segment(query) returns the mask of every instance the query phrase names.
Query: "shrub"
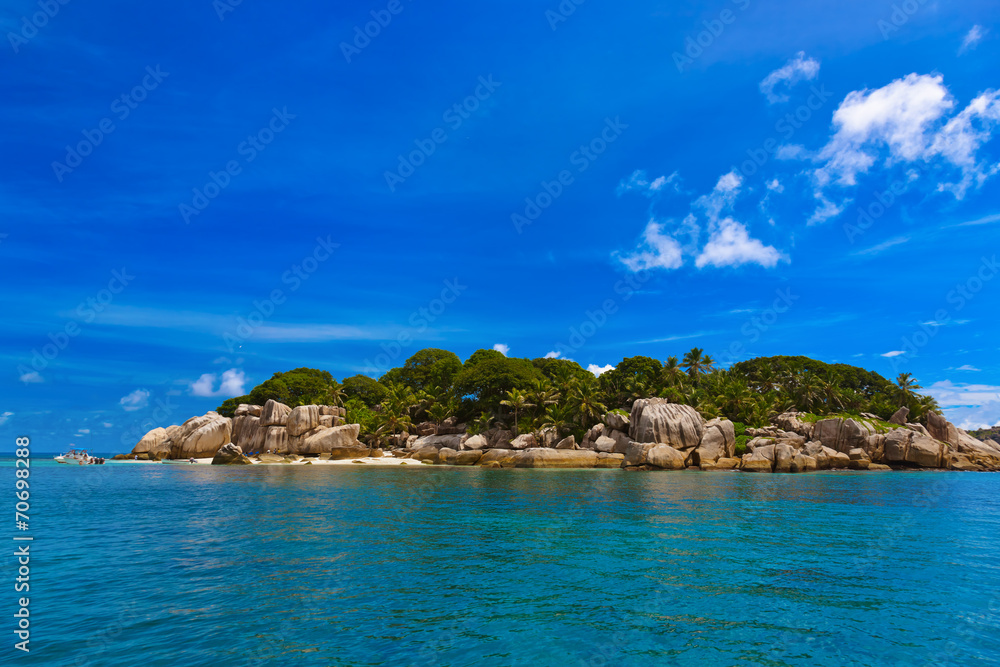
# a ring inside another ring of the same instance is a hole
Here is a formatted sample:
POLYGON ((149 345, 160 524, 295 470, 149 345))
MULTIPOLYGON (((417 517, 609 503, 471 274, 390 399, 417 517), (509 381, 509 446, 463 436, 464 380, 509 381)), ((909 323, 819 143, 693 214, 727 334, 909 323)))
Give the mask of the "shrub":
POLYGON ((751 439, 751 437, 747 435, 739 435, 736 439, 734 450, 734 455, 737 457, 741 457, 750 451, 747 444, 751 439))
POLYGON ((744 435, 746 431, 746 425, 742 423, 738 422, 733 422, 734 427, 735 431, 735 435, 738 437, 744 435))

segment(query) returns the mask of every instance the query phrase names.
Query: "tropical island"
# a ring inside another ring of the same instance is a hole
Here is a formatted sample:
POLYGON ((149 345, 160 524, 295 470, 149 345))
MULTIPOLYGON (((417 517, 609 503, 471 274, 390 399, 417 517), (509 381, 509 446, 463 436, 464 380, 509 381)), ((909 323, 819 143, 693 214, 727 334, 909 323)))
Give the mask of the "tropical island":
POLYGON ((464 362, 450 350, 424 348, 377 379, 357 374, 338 383, 328 371, 306 368, 277 373, 244 396, 228 399, 214 411, 146 434, 129 454, 115 458, 153 461, 195 459, 215 464, 408 463, 514 468, 614 468, 628 470, 683 470, 797 473, 819 470, 863 470, 946 469, 964 471, 1000 471, 1000 437, 988 429, 977 438, 946 420, 933 398, 919 393, 920 385, 906 372, 891 382, 877 373, 846 364, 831 364, 805 357, 776 356, 751 359, 721 370, 699 347, 664 362, 645 356, 625 357, 616 367, 597 376, 573 361, 559 358, 513 359, 495 350, 478 350, 464 362))

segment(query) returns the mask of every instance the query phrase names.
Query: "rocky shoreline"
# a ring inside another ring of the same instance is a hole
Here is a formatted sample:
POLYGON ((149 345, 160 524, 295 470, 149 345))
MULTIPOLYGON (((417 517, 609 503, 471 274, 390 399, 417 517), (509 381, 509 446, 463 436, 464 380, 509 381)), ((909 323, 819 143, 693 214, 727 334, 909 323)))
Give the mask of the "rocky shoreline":
POLYGON ((902 407, 888 423, 873 415, 819 417, 795 412, 781 414, 767 427, 746 430, 738 447, 735 423, 722 417, 706 421, 694 408, 655 397, 634 400, 630 414, 614 410, 589 429, 579 444, 573 436, 561 438, 554 428, 517 435, 497 427, 475 435, 452 419, 440 424, 426 422, 415 426, 416 434, 403 433, 386 438, 384 447, 370 446, 359 441, 360 425, 343 423, 347 412, 340 406, 309 405, 293 408, 270 399, 263 406, 240 404, 231 419, 212 411, 180 424, 147 432, 130 453, 115 458, 147 460, 209 458, 217 465, 294 462, 311 459, 331 461, 389 456, 426 464, 496 468, 611 468, 629 470, 683 470, 801 473, 820 470, 943 469, 965 471, 1000 471, 1000 443, 978 440, 935 413, 929 413, 924 424, 907 422, 908 410, 902 407))

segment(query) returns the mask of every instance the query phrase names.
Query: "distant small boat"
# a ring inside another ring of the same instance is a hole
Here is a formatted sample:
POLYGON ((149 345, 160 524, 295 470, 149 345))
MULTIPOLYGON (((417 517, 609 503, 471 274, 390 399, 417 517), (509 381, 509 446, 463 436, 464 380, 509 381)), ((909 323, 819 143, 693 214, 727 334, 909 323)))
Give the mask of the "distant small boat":
POLYGON ((89 456, 86 450, 81 450, 71 449, 65 454, 54 457, 54 460, 59 463, 78 465, 98 465, 106 463, 104 458, 89 456))

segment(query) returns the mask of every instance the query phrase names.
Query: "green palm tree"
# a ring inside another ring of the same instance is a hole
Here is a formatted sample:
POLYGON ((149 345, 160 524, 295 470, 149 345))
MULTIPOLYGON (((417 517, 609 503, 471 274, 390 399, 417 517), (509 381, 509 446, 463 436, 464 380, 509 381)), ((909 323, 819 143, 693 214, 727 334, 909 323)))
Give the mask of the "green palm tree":
POLYGON ((474 422, 475 433, 483 433, 489 430, 494 420, 493 414, 483 411, 480 415, 474 422))
POLYGON ((822 388, 818 379, 815 375, 808 373, 803 376, 795 390, 796 402, 797 406, 803 411, 812 412, 823 412, 816 407, 821 405, 822 397, 822 388))
POLYGON ((570 429, 572 424, 572 411, 566 406, 553 405, 547 409, 542 423, 542 428, 555 428, 560 435, 561 435, 570 429))
POLYGON ((508 407, 513 411, 514 417, 513 432, 515 436, 518 435, 518 416, 521 411, 529 407, 533 407, 533 404, 529 401, 527 397, 521 390, 515 388, 507 392, 505 399, 501 400, 501 404, 508 407))
POLYGON ((560 394, 552 386, 547 380, 536 380, 532 384, 529 390, 526 394, 526 397, 537 410, 540 416, 545 414, 546 407, 557 404, 560 398, 560 394))
POLYGON ((923 388, 915 380, 910 373, 900 373, 897 377, 896 382, 898 390, 897 392, 903 402, 909 402, 910 399, 916 397, 916 390, 923 388))
POLYGON ((418 402, 410 388, 402 384, 396 383, 392 383, 387 386, 387 395, 382 404, 388 411, 392 412, 401 413, 406 412, 418 402))
POLYGON ((607 410, 606 406, 599 400, 598 391, 595 384, 586 382, 577 382, 571 389, 568 399, 568 406, 572 411, 579 423, 584 426, 595 423, 607 410))
POLYGON ((339 406, 343 407, 346 399, 346 394, 341 385, 336 385, 328 392, 328 398, 329 402, 328 405, 339 406))
POLYGON ((702 360, 703 373, 710 373, 716 370, 715 367, 715 361, 710 355, 705 355, 702 360))
POLYGON ((669 356, 664 366, 662 373, 667 384, 671 386, 678 384, 683 380, 683 370, 677 356, 669 356))
POLYGON ((689 377, 697 381, 698 376, 705 371, 705 358, 703 355, 703 349, 695 347, 685 354, 681 365, 688 373, 689 377))
POLYGON ((845 399, 844 392, 841 388, 843 381, 842 377, 834 371, 829 371, 825 377, 817 378, 817 383, 821 400, 825 403, 827 412, 832 413, 843 409, 846 403, 845 399))
POLYGON ((408 431, 412 426, 412 422, 410 418, 407 414, 393 411, 387 411, 383 413, 381 422, 376 432, 376 436, 380 438, 388 434, 394 437, 401 432, 408 431))
POLYGON ((439 424, 443 423, 446 419, 454 414, 453 407, 450 403, 441 401, 443 402, 437 402, 428 409, 428 415, 435 423, 439 424))

